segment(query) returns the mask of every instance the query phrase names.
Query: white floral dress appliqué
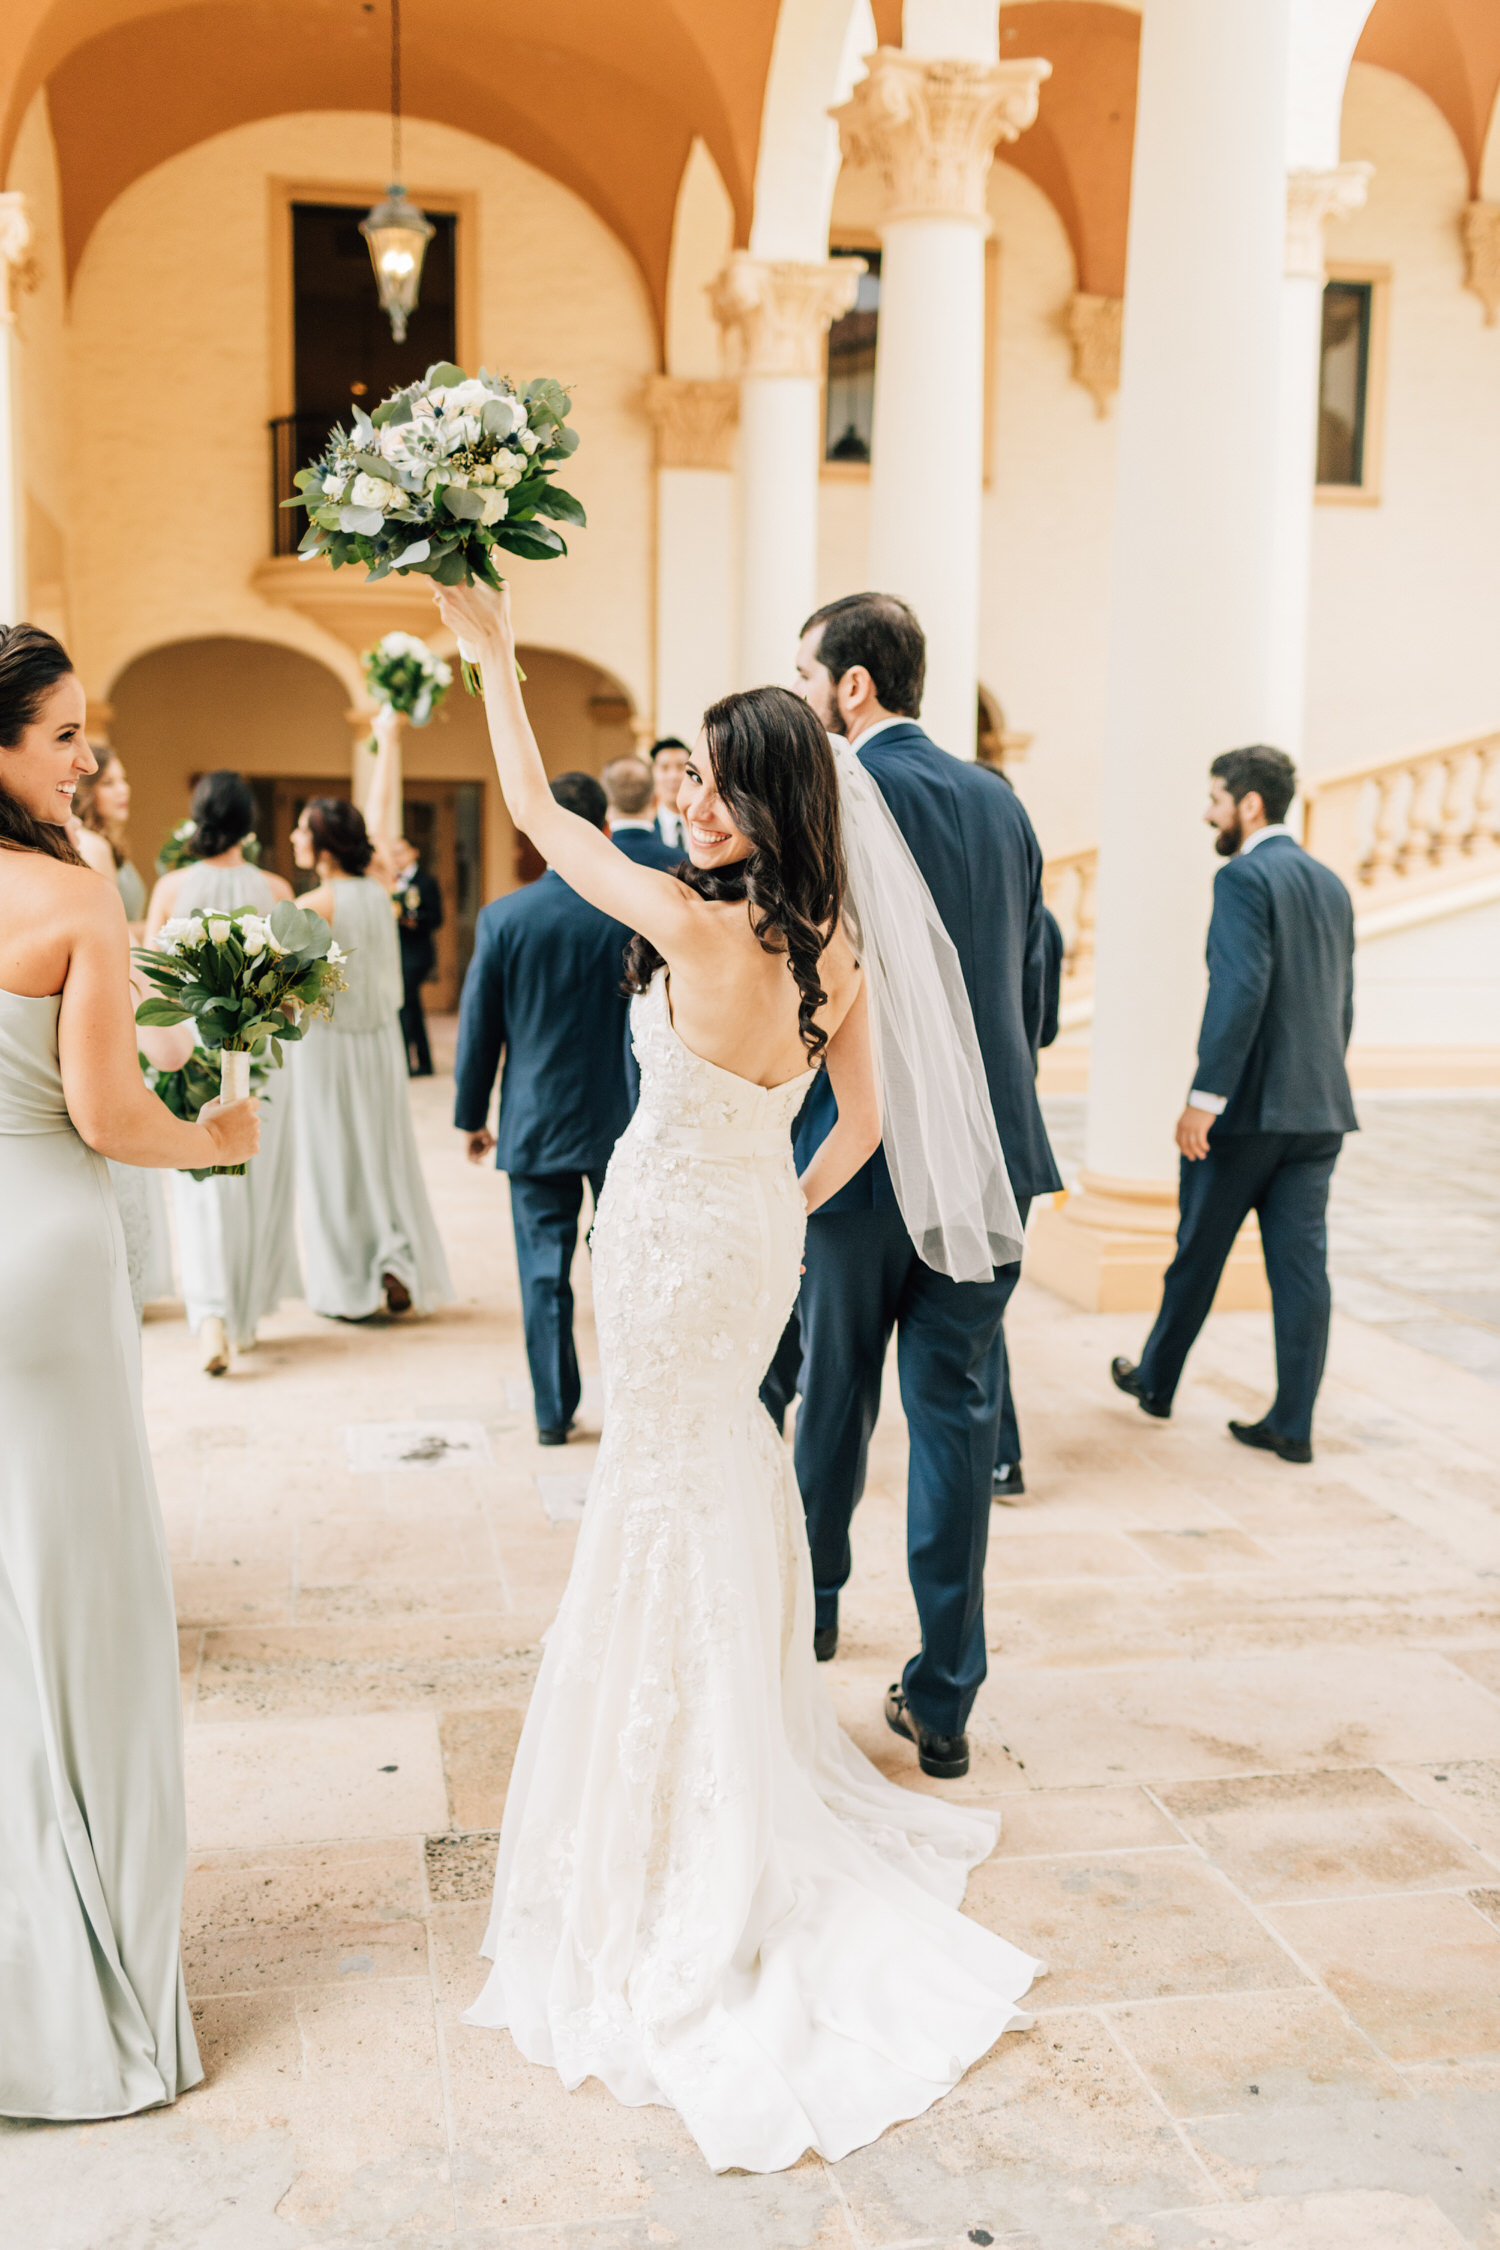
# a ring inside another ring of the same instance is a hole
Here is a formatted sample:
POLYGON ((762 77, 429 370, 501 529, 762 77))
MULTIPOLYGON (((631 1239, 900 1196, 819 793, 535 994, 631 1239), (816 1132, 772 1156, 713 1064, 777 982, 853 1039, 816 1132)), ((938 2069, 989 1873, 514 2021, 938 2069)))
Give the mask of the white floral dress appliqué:
POLYGON ((714 2169, 781 2170, 810 2148, 834 2160, 930 2106, 1008 2029, 1030 2023, 1017 2004, 1043 1966, 958 1912, 970 1869, 994 1849, 998 1819, 889 1784, 840 1731, 813 1656, 813 1590, 802 1508, 788 1455, 757 1395, 797 1293, 805 1221, 789 1134, 812 1074, 766 1090, 693 1055, 674 1031, 661 974, 631 1009, 641 1103, 611 1162, 593 1237, 593 1287, 606 1397, 603 1441, 568 1585, 549 1636, 506 1802, 486 1954, 495 1966, 467 2021, 510 2030, 524 2056, 555 2067, 570 2088, 595 2075, 624 2103, 674 2106, 714 2169))

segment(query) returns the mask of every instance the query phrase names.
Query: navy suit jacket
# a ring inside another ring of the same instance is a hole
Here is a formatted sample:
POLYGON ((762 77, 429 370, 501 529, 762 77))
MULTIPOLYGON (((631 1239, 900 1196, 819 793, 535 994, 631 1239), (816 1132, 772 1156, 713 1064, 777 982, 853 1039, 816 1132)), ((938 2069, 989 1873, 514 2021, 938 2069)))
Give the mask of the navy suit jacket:
POLYGON ((1209 988, 1200 1037, 1193 1089, 1226 1097, 1227 1107, 1212 1129, 1215 1136, 1255 1132, 1339 1132, 1358 1129, 1344 1061, 1353 1015, 1354 915, 1348 892, 1334 873, 1286 835, 1272 838, 1230 861, 1217 873, 1207 946, 1209 988))
POLYGON ((1065 939, 1060 925, 1050 910, 1044 907, 1044 965, 1042 1018, 1037 1043, 1039 1048, 1045 1048, 1054 1043, 1058 1035, 1060 1020, 1061 987, 1065 956, 1065 939))
POLYGON ((685 855, 664 842, 654 821, 649 828, 626 827, 611 831, 611 840, 633 862, 669 872, 683 864, 685 855))
POLYGON ((537 881, 486 906, 478 917, 475 952, 464 982, 455 1068, 455 1125, 478 1132, 486 1122, 497 1069, 503 1057, 496 1166, 512 1174, 603 1171, 632 1111, 625 1059, 627 999, 621 990, 624 949, 631 932, 586 902, 550 869, 537 881))
MULTIPOLYGON (((1045 1009, 1046 945, 1040 850, 1028 817, 1013 789, 992 772, 940 750, 914 720, 886 728, 858 756, 878 785, 925 878, 956 951, 970 1000, 1000 1141, 1015 1196, 1023 1199, 1061 1187, 1038 1105, 1034 1074, 1045 1009)), ((889 1206, 896 1200, 882 1151, 822 1208, 830 1214, 889 1206)), ((803 1170, 833 1125, 837 1107, 825 1074, 820 1073, 798 1118, 796 1164, 803 1170)))

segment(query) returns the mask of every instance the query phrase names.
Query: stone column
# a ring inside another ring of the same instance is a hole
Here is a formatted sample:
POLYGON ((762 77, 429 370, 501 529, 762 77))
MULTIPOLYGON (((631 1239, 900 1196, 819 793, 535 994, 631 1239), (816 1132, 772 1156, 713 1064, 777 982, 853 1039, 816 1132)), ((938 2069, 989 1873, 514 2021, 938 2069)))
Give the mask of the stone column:
POLYGON ((995 10, 988 10, 989 59, 931 57, 907 48, 877 50, 838 117, 844 158, 878 173, 883 191, 881 296, 872 447, 869 568, 871 584, 910 602, 928 634, 928 668, 922 720, 935 740, 957 756, 974 757, 976 737, 983 435, 986 186, 997 140, 1015 140, 1037 115, 1039 88, 1052 66, 1041 58, 999 62, 993 58, 995 10))
POLYGON ((789 680, 801 626, 816 602, 818 497, 821 456, 821 395, 826 335, 832 320, 853 305, 861 269, 857 260, 814 262, 761 259, 737 250, 713 287, 711 303, 730 345, 731 363, 740 377, 739 558, 737 681, 741 687, 789 680))
POLYGON ((739 401, 737 386, 728 381, 656 375, 648 381, 645 404, 655 430, 657 471, 655 727, 644 736, 644 749, 656 733, 675 734, 691 744, 705 708, 731 688, 736 676, 733 586, 733 469, 739 401))
POLYGON ((15 305, 19 275, 32 237, 25 197, 18 191, 0 192, 0 625, 19 622, 26 596, 24 545, 24 493, 20 466, 18 374, 15 305))
POLYGON ((1297 167, 1287 174, 1279 384, 1280 439, 1277 448, 1277 553, 1272 575, 1271 680, 1268 740, 1300 762, 1305 713, 1307 637, 1321 355, 1325 220, 1352 212, 1364 204, 1373 165, 1351 161, 1328 168, 1297 167))
MULTIPOLYGON (((1145 0, 1124 325, 1098 888, 1097 963, 1085 1170, 1067 1203, 1042 1215, 1033 1240, 1030 1271, 1073 1301, 1094 1309, 1154 1309, 1175 1233, 1177 1160, 1171 1129, 1190 1089, 1204 989, 1203 945, 1215 859, 1202 819, 1209 761, 1224 748, 1269 739, 1275 696, 1272 642, 1285 417, 1279 405, 1287 200, 1288 0, 1145 0)), ((1219 1304, 1264 1303, 1264 1277, 1253 1235, 1232 1258, 1219 1304)))

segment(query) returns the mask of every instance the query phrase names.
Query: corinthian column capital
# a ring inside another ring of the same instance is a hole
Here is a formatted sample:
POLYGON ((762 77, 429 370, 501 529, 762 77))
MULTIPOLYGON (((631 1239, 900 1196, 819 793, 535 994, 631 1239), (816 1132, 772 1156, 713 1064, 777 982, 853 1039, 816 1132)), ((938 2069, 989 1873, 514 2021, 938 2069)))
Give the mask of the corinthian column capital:
POLYGON ((647 382, 645 405, 656 433, 657 465, 664 468, 727 469, 732 466, 734 433, 738 412, 738 387, 733 382, 654 375, 647 382))
POLYGON ((847 257, 823 262, 769 261, 738 250, 710 288, 711 309, 730 341, 739 374, 816 377, 822 374, 824 340, 832 320, 853 307, 863 263, 847 257))
POLYGON ((1287 277, 1322 281, 1324 277, 1323 223, 1330 217, 1343 217, 1363 206, 1374 167, 1370 162, 1347 162, 1327 169, 1297 168, 1288 172, 1286 240, 1284 270, 1287 277))
POLYGON ((25 195, 18 191, 0 192, 0 321, 9 322, 14 316, 14 300, 18 286, 25 286, 32 232, 25 195))
POLYGON ((1015 140, 1037 117, 1040 84, 1051 75, 1051 63, 1039 57, 993 62, 926 58, 884 46, 866 59, 867 76, 857 83, 848 101, 831 113, 839 124, 842 153, 847 161, 876 168, 884 181, 887 219, 909 216, 943 216, 982 222, 986 214, 986 185, 996 143, 1015 140))

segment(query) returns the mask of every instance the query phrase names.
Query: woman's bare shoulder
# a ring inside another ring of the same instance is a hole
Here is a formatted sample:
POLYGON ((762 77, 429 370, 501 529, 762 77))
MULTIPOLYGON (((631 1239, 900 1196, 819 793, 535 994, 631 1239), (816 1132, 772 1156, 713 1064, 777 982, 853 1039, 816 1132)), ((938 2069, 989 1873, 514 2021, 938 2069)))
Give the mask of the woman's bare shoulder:
POLYGON ((291 885, 285 878, 268 870, 262 870, 266 883, 277 901, 291 900, 295 895, 291 885))

